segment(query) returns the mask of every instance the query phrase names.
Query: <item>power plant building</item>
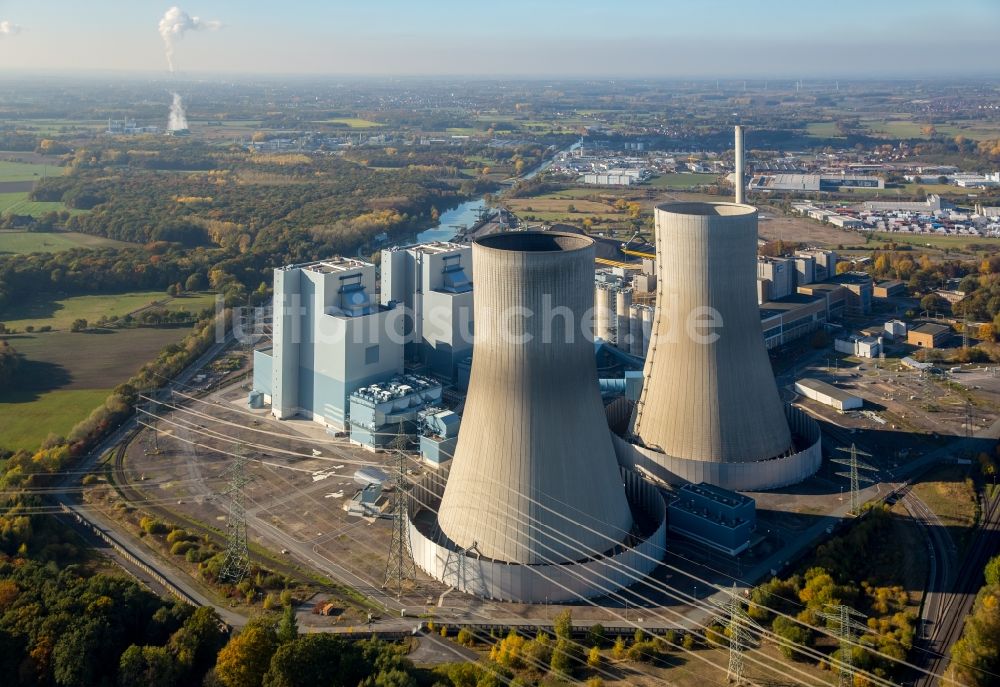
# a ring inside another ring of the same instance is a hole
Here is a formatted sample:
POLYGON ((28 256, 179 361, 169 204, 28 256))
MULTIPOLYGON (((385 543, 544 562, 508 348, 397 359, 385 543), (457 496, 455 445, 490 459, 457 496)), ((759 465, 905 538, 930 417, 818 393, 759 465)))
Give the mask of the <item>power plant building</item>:
POLYGON ((421 456, 426 463, 433 467, 439 467, 453 457, 456 449, 461 422, 459 415, 452 411, 438 408, 430 408, 420 414, 420 436, 419 440, 421 456))
POLYGON ((808 296, 801 294, 794 294, 778 300, 765 302, 760 305, 760 314, 765 346, 769 350, 786 344, 820 329, 828 320, 828 306, 825 298, 808 296))
POLYGON ((683 485, 678 489, 675 499, 668 505, 668 519, 670 531, 730 555, 737 555, 748 549, 756 523, 756 512, 755 501, 749 497, 705 483, 683 485))
POLYGON ((404 325, 407 359, 426 364, 432 373, 449 381, 454 381, 457 363, 471 355, 473 334, 473 269, 470 246, 448 242, 432 242, 407 247, 382 250, 381 260, 381 302, 383 306, 401 305, 405 311, 404 325))
POLYGON ((705 482, 731 490, 756 490, 785 486, 806 479, 819 468, 821 459, 819 427, 801 411, 782 403, 771 371, 755 296, 757 229, 757 210, 751 206, 728 203, 678 203, 656 207, 657 304, 644 372, 644 385, 631 427, 631 443, 618 441, 619 457, 623 464, 639 466, 669 483, 705 482))
POLYGON ((780 299, 795 292, 797 277, 796 263, 793 258, 759 257, 757 264, 758 302, 780 299))
POLYGON ((441 384, 432 379, 417 375, 403 375, 384 382, 378 382, 362 387, 351 394, 349 420, 351 442, 369 448, 381 448, 391 444, 397 437, 415 435, 420 412, 440 402, 442 391, 441 384))
POLYGON ((411 493, 411 537, 414 561, 430 575, 460 590, 486 598, 533 603, 600 596, 637 582, 657 566, 665 544, 665 505, 657 490, 632 471, 619 468, 599 391, 593 341, 581 325, 593 306, 594 242, 585 236, 555 232, 519 232, 486 236, 472 244, 476 281, 474 300, 477 335, 461 431, 446 483, 437 475, 428 475, 411 493), (546 307, 561 314, 551 318, 542 317, 546 307))
POLYGON ((273 332, 272 349, 254 351, 253 390, 263 395, 264 401, 270 403, 272 413, 278 420, 301 416, 337 430, 347 430, 350 394, 361 387, 385 380, 403 372, 403 339, 401 318, 395 309, 381 306, 372 299, 376 283, 375 266, 366 262, 344 257, 274 269, 273 332))
POLYGON ((810 378, 803 378, 795 381, 795 390, 807 398, 832 407, 841 412, 863 408, 863 399, 846 391, 821 380, 810 378))

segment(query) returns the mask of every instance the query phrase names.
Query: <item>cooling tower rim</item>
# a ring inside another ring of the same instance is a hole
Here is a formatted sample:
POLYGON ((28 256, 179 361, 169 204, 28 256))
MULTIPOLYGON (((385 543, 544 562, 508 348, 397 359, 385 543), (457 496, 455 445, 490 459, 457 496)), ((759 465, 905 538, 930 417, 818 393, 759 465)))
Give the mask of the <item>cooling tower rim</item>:
POLYGON ((587 236, 570 232, 552 231, 510 231, 484 236, 473 241, 474 246, 497 254, 510 253, 535 254, 547 254, 572 253, 589 249, 594 246, 595 241, 587 236))
POLYGON ((755 215, 758 211, 755 206, 730 202, 671 202, 657 205, 655 210, 669 214, 688 216, 728 218, 735 217, 747 217, 755 215))
POLYGON ((438 526, 436 510, 444 490, 441 475, 426 475, 409 491, 410 506, 407 510, 407 525, 415 563, 430 576, 465 593, 492 600, 521 603, 567 602, 608 596, 652 574, 659 565, 667 549, 666 533, 667 523, 666 501, 658 488, 635 470, 619 467, 630 507, 642 512, 642 528, 603 552, 595 552, 576 561, 523 564, 482 557, 475 548, 462 549, 442 535, 438 526))

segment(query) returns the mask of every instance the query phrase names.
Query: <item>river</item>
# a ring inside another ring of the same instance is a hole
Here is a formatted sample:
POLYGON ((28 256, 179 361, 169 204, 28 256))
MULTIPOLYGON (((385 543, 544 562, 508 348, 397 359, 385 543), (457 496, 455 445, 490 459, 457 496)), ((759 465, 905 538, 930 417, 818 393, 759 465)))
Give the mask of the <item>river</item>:
MULTIPOLYGON (((463 225, 470 228, 479 218, 479 211, 485 204, 485 195, 462 203, 456 207, 441 214, 436 225, 417 234, 416 239, 417 243, 436 241, 451 241, 460 230, 454 225, 463 225)), ((562 152, 569 152, 578 148, 582 145, 582 138, 569 147, 557 153, 551 158, 523 176, 522 179, 531 179, 549 167, 557 155, 562 152)))

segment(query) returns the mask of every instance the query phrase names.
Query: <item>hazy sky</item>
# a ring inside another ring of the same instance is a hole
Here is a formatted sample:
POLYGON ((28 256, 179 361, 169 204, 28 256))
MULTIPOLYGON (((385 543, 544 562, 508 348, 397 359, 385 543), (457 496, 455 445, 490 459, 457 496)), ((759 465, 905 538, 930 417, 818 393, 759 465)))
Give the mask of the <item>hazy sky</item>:
MULTIPOLYGON (((393 74, 406 75, 472 74, 483 75, 694 77, 1000 76, 1000 0, 559 0, 355 0, 184 0, 175 4, 190 15, 223 23, 221 30, 188 31, 176 44, 175 63, 180 74, 215 73, 393 74)), ((116 70, 166 72, 167 66, 157 24, 172 3, 147 0, 0 0, 0 70, 116 70)))

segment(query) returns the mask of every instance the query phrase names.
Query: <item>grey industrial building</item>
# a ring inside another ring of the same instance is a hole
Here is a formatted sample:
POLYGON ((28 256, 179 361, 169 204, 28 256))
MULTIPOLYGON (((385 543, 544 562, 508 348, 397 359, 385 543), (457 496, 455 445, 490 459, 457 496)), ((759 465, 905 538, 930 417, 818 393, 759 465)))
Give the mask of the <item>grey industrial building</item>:
POLYGON ((363 261, 340 257, 274 269, 273 327, 272 348, 254 351, 253 390, 271 405, 271 412, 277 418, 305 417, 336 430, 347 430, 348 398, 355 389, 403 373, 403 342, 401 312, 391 307, 383 307, 373 300, 376 283, 375 266, 363 261))
POLYGON ((757 210, 751 206, 728 203, 677 203, 656 207, 657 305, 644 373, 645 381, 632 424, 630 442, 618 441, 619 459, 623 464, 639 466, 667 482, 707 482, 727 489, 746 490, 774 488, 799 482, 816 472, 821 462, 819 427, 802 412, 781 402, 768 359, 755 297, 757 229, 757 210))
POLYGON ((440 403, 443 388, 437 381, 424 376, 408 374, 383 382, 378 382, 362 387, 351 394, 349 420, 351 442, 369 448, 381 448, 391 444, 396 437, 416 435, 421 412, 440 403))
POLYGON ((405 312, 404 327, 407 360, 426 364, 432 373, 452 382, 455 376, 457 363, 470 356, 473 343, 473 269, 470 246, 447 242, 432 242, 412 246, 382 250, 381 258, 381 302, 384 307, 402 306, 405 312))
POLYGON ((419 446, 421 456, 426 463, 433 467, 439 467, 454 456, 456 448, 461 422, 460 416, 453 411, 436 408, 429 408, 420 414, 420 431, 419 446))
POLYGON ((756 509, 754 499, 707 483, 684 484, 678 489, 675 498, 668 504, 668 519, 670 531, 730 555, 738 555, 749 547, 756 524, 756 509))

